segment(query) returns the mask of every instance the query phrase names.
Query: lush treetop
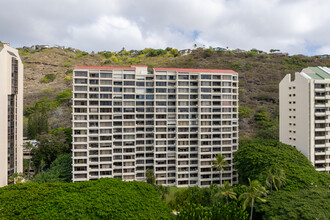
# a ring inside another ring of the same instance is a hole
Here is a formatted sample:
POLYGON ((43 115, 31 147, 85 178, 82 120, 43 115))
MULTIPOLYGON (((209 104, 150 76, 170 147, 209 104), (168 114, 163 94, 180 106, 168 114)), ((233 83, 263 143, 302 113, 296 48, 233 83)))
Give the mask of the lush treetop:
POLYGON ((326 187, 313 186, 312 188, 299 190, 292 192, 282 190, 278 191, 272 193, 272 195, 267 197, 267 203, 260 204, 257 208, 258 215, 262 215, 262 219, 269 220, 304 219, 308 220, 313 219, 325 220, 329 219, 330 213, 330 189, 326 187))
POLYGON ((240 177, 243 182, 246 182, 248 178, 253 179, 258 179, 262 182, 264 182, 264 176, 262 176, 266 169, 272 166, 276 166, 280 167, 284 170, 286 177, 286 185, 285 190, 292 190, 308 188, 313 184, 321 186, 328 186, 330 183, 330 175, 316 171, 315 169, 308 159, 300 152, 291 146, 283 144, 274 140, 270 140, 254 139, 256 140, 242 141, 239 150, 234 154, 235 167, 238 171, 240 177))
POLYGON ((142 182, 124 182, 118 179, 102 179, 95 181, 91 181, 72 183, 47 183, 43 184, 31 183, 11 185, 0 189, 0 218, 15 219, 110 219, 168 219, 172 218, 171 210, 166 205, 163 201, 158 198, 158 194, 152 186, 142 182))

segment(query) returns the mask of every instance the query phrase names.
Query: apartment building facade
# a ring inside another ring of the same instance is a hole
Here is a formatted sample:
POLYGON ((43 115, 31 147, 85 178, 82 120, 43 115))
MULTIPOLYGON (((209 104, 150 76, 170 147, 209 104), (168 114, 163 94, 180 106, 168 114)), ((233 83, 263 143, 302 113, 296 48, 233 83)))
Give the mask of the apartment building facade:
POLYGON ((9 177, 14 173, 23 171, 23 151, 22 147, 23 135, 23 66, 18 51, 7 44, 4 44, 0 49, 0 187, 7 185, 9 177))
POLYGON ((330 101, 330 69, 326 67, 311 67, 303 69, 301 72, 296 73, 293 81, 290 74, 286 75, 280 83, 279 87, 280 109, 280 141, 286 144, 293 146, 303 153, 308 158, 318 171, 330 172, 330 101))
POLYGON ((91 180, 106 177, 120 178, 128 181, 133 180, 146 181, 146 169, 154 170, 157 184, 182 187, 191 186, 208 186, 213 183, 220 184, 219 172, 212 169, 212 161, 215 155, 220 154, 224 155, 230 164, 222 174, 222 180, 234 183, 238 182, 237 174, 232 165, 233 154, 238 148, 238 73, 229 70, 190 69, 168 68, 154 68, 152 73, 148 72, 147 66, 112 67, 77 66, 74 71, 73 98, 73 181, 80 181, 91 180))

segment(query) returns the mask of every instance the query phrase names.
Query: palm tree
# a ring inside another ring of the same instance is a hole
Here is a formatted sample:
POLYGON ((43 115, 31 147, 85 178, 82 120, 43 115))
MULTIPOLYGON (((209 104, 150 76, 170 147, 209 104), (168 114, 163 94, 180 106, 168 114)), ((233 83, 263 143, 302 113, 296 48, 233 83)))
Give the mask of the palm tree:
POLYGON ((257 199, 261 201, 262 202, 266 202, 266 200, 261 198, 262 196, 266 196, 268 192, 261 184, 258 180, 252 180, 248 179, 249 181, 249 186, 242 186, 245 188, 245 192, 244 193, 240 195, 239 199, 244 199, 243 206, 244 211, 248 205, 251 203, 251 208, 250 219, 252 220, 253 209, 254 205, 254 201, 257 199))
POLYGON ((236 194, 233 189, 233 188, 228 181, 225 181, 224 185, 222 186, 221 187, 222 192, 220 193, 225 196, 226 196, 227 203, 228 205, 228 197, 232 199, 238 199, 236 198, 236 194))
POLYGON ((277 192, 281 186, 282 186, 286 184, 286 177, 284 171, 281 167, 275 166, 271 166, 271 167, 267 169, 265 173, 266 173, 266 185, 270 187, 270 191, 272 192, 273 184, 277 192))
POLYGON ((224 166, 228 165, 228 163, 225 159, 226 157, 220 154, 218 154, 218 156, 217 154, 212 162, 213 164, 212 168, 214 168, 219 171, 220 179, 220 184, 222 187, 222 173, 224 170, 224 166))

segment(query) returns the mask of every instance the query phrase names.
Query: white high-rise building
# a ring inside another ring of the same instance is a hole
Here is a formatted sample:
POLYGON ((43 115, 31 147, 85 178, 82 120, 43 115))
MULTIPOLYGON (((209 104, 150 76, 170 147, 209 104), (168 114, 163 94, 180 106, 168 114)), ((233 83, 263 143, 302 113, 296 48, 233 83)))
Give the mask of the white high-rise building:
POLYGON ((280 111, 280 141, 286 144, 294 146, 308 158, 316 168, 319 171, 330 172, 330 83, 330 69, 326 67, 311 67, 303 69, 301 72, 296 73, 293 81, 290 74, 286 75, 279 85, 280 111))
POLYGON ((15 173, 23 172, 23 150, 22 146, 23 138, 23 66, 17 50, 4 43, 0 50, 0 188, 8 184, 8 178, 15 173))
POLYGON ((77 66, 74 71, 73 98, 73 181, 83 181, 107 177, 120 178, 124 180, 139 180, 144 181, 146 177, 146 169, 154 169, 157 184, 185 187, 190 186, 208 186, 213 183, 220 184, 219 172, 211 168, 215 155, 220 154, 224 155, 230 164, 222 174, 222 180, 234 183, 238 183, 238 176, 232 165, 233 154, 238 148, 238 74, 231 70, 191 69, 167 68, 154 68, 152 73, 148 72, 147 66, 112 67, 77 66))

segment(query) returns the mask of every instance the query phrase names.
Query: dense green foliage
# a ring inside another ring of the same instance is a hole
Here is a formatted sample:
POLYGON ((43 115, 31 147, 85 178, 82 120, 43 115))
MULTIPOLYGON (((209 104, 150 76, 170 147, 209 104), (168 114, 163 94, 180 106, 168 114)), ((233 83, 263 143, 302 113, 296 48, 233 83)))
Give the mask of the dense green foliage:
POLYGON ((49 169, 48 170, 36 175, 32 180, 34 182, 42 183, 51 182, 71 182, 72 176, 72 154, 70 153, 66 153, 68 154, 63 154, 58 156, 51 164, 49 169))
POLYGON ((198 205, 194 204, 189 204, 181 210, 177 217, 178 220, 201 220, 199 219, 208 220, 217 220, 221 219, 232 220, 243 220, 248 219, 248 213, 240 208, 235 201, 233 201, 227 204, 221 204, 219 203, 214 205, 210 208, 204 207, 199 204, 198 205))
POLYGON ((261 219, 269 220, 302 219, 308 220, 313 219, 325 220, 329 219, 330 213, 330 191, 329 187, 318 187, 313 186, 308 189, 301 189, 296 191, 290 192, 281 190, 281 191, 274 192, 269 196, 267 198, 267 203, 261 204, 257 208, 258 215, 263 217, 261 219))
POLYGON ((34 167, 35 168, 35 172, 38 173, 43 170, 46 169, 50 168, 51 163, 60 155, 66 153, 70 153, 71 151, 70 145, 68 144, 67 140, 67 136, 63 131, 59 131, 56 135, 50 134, 45 134, 38 136, 37 141, 38 141, 37 146, 38 147, 34 147, 31 151, 33 168, 34 167))
POLYGON ((246 183, 248 178, 253 179, 258 179, 262 182, 265 182, 263 174, 266 170, 268 168, 275 165, 281 167, 285 173, 287 181, 285 189, 290 190, 303 189, 311 186, 311 183, 321 186, 321 185, 326 186, 330 184, 330 175, 325 173, 317 172, 310 162, 304 155, 294 148, 288 145, 286 145, 274 140, 268 140, 256 139, 251 141, 241 141, 240 148, 234 155, 235 168, 236 168, 243 183, 246 183))
POLYGON ((240 195, 239 200, 243 200, 243 207, 244 211, 248 206, 252 207, 250 209, 250 219, 252 220, 253 218, 253 212, 254 206, 257 201, 265 202, 267 201, 263 198, 261 197, 267 196, 268 191, 265 188, 258 180, 252 180, 248 179, 249 181, 249 186, 242 185, 245 190, 245 192, 240 195))
POLYGON ((240 185, 236 185, 231 188, 234 190, 228 190, 236 196, 234 198, 233 196, 227 197, 225 192, 229 189, 225 189, 214 184, 209 187, 205 187, 201 188, 196 186, 197 187, 190 187, 178 190, 175 194, 174 200, 169 202, 169 206, 173 209, 180 210, 184 207, 189 206, 189 204, 199 204, 204 207, 211 207, 216 204, 220 202, 221 203, 226 203, 231 201, 235 201, 237 196, 238 196, 244 192, 244 189, 240 185))
POLYGON ((105 179, 93 181, 70 183, 47 183, 43 184, 33 183, 18 184, 0 188, 0 218, 11 219, 121 219, 172 219, 171 211, 164 202, 159 199, 157 194, 153 187, 143 182, 124 182, 118 179, 105 179))
MULTIPOLYGON (((282 183, 282 188, 277 191, 273 190, 271 194, 266 197, 267 203, 257 203, 254 216, 258 219, 307 219, 326 219, 330 215, 329 211, 330 203, 330 191, 329 187, 330 183, 330 174, 317 172, 308 159, 301 153, 294 148, 274 140, 268 140, 257 139, 253 140, 241 140, 240 149, 235 153, 234 157, 235 167, 238 172, 242 183, 246 183, 248 178, 257 179, 264 185, 270 181, 269 176, 269 171, 281 177, 283 183, 283 174, 285 174, 285 187, 282 183), (274 171, 271 167, 275 167, 283 170, 279 173, 274 171)), ((279 184, 278 179, 275 183, 279 184)))

